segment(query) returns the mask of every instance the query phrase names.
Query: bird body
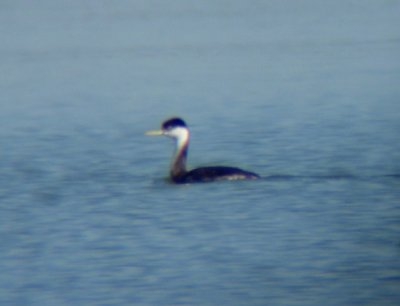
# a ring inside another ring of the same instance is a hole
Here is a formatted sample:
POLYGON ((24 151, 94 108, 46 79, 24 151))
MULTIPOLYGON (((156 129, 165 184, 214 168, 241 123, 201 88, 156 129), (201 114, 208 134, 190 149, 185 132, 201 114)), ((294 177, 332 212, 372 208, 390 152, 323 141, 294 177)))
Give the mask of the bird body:
POLYGON ((171 164, 170 175, 171 181, 178 184, 185 183, 207 182, 224 180, 256 179, 260 177, 257 174, 234 167, 218 166, 203 167, 194 169, 189 171, 186 169, 186 165, 190 134, 189 130, 185 122, 180 118, 171 118, 163 123, 160 130, 147 131, 146 135, 161 135, 170 137, 176 140, 176 150, 171 164))

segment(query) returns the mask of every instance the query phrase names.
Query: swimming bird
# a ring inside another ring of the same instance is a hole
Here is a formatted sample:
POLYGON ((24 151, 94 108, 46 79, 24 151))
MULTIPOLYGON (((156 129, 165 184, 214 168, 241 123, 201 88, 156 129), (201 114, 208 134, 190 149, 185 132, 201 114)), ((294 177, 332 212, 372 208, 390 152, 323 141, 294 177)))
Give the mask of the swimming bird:
POLYGON ((186 168, 186 163, 188 152, 190 133, 185 121, 178 117, 174 117, 163 122, 160 130, 153 130, 146 132, 146 135, 156 136, 160 135, 169 137, 175 139, 176 143, 176 147, 170 170, 170 180, 174 183, 180 184, 185 183, 210 182, 220 180, 232 180, 255 179, 260 177, 255 173, 246 171, 239 168, 222 166, 201 167, 188 171, 186 168))

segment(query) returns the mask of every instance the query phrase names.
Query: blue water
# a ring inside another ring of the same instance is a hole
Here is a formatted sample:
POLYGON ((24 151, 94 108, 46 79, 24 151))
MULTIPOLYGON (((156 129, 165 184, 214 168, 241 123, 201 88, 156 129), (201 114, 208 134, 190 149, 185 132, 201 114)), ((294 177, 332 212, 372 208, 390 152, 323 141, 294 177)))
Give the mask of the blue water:
POLYGON ((204 1, 196 3, 185 1, 43 1, 2 1, 0 9, 0 305, 400 305, 400 43, 400 1, 204 1), (176 186, 165 181, 173 146, 169 139, 144 137, 144 131, 158 127, 161 121, 173 115, 182 116, 190 125, 192 135, 189 159, 190 166, 221 164, 241 167, 261 174, 261 180, 176 186))

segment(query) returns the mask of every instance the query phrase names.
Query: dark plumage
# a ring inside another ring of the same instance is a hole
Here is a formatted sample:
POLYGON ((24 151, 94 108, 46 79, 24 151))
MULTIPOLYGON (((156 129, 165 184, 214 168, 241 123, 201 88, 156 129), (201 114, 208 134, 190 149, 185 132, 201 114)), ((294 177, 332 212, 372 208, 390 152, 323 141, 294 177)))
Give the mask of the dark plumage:
POLYGON ((210 167, 203 167, 197 168, 187 172, 182 175, 175 176, 170 178, 176 183, 185 183, 204 182, 208 182, 222 180, 231 180, 252 179, 256 179, 260 177, 257 174, 243 170, 235 167, 215 166, 210 167))

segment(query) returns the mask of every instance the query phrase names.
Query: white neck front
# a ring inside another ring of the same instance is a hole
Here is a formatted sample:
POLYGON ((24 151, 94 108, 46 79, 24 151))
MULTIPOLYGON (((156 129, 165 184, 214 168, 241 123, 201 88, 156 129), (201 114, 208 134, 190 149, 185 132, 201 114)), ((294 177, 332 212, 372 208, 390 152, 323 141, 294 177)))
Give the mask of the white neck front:
POLYGON ((186 163, 188 147, 190 134, 188 129, 183 127, 177 127, 168 132, 166 135, 175 139, 176 141, 176 150, 175 155, 172 162, 171 169, 171 176, 178 176, 186 172, 186 163))

